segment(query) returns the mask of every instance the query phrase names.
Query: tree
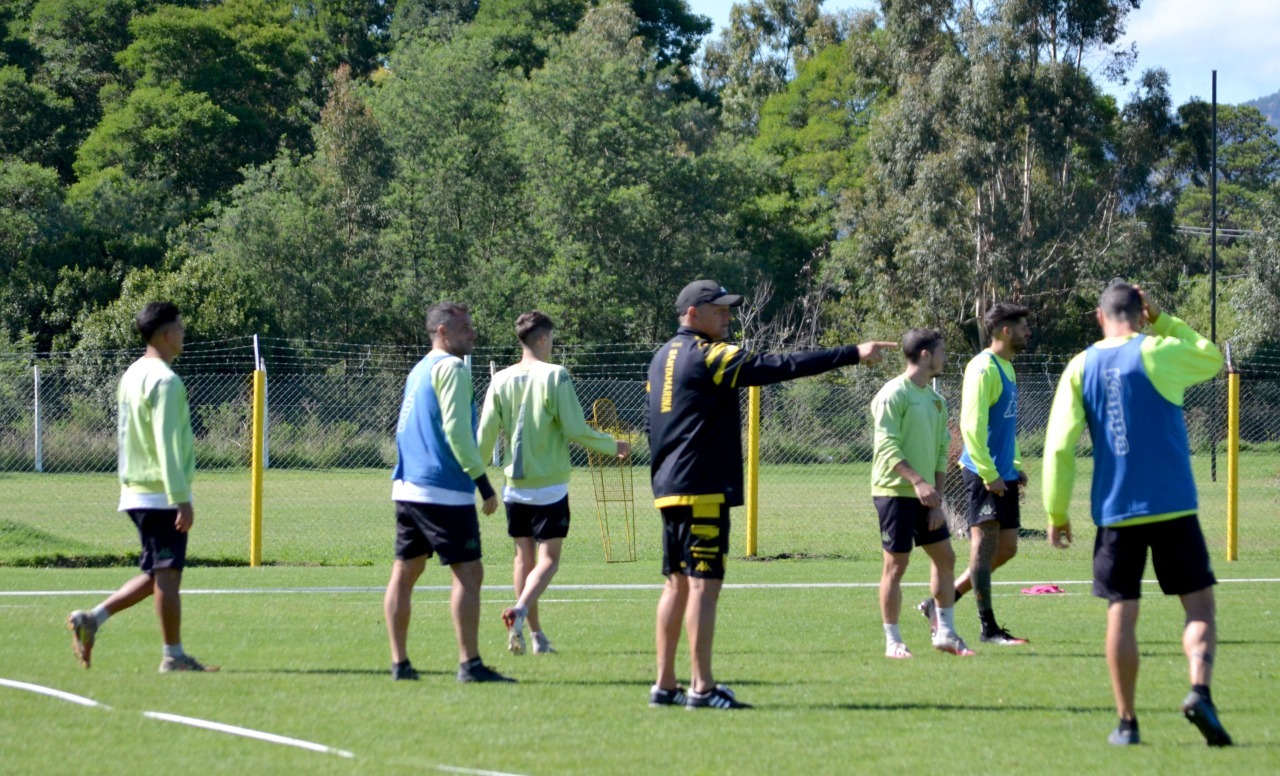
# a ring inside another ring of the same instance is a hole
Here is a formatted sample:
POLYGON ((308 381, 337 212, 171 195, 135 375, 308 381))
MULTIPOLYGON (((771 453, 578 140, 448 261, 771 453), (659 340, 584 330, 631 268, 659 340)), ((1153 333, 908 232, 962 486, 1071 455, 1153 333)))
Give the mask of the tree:
POLYGON ((702 74, 705 87, 720 97, 722 125, 736 136, 749 137, 755 133, 761 107, 770 96, 782 92, 794 76, 799 64, 826 47, 841 42, 847 33, 849 19, 821 13, 821 0, 749 0, 732 6, 729 27, 723 31, 719 39, 708 43, 702 62, 702 74))
POLYGON ((15 160, 0 159, 0 342, 17 341, 29 334, 37 335, 36 343, 48 348, 50 333, 44 319, 49 310, 49 301, 59 268, 69 259, 65 236, 71 229, 71 218, 63 204, 63 190, 57 174, 53 169, 15 160))

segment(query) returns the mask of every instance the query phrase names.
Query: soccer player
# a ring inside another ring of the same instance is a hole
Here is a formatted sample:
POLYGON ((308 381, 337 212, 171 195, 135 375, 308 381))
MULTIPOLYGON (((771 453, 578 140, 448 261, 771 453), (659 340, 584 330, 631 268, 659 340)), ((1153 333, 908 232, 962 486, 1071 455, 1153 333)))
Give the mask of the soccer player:
POLYGON ((505 431, 508 439, 503 496, 510 536, 516 543, 513 574, 516 603, 501 614, 508 629, 508 649, 517 656, 525 653, 524 627, 526 619, 531 629, 533 654, 555 653, 540 623, 537 601, 558 569, 562 546, 570 525, 568 485, 572 472, 568 444, 570 440, 598 453, 626 458, 630 453, 630 443, 588 427, 568 370, 551 362, 553 319, 540 311, 530 311, 517 317, 515 329, 522 346, 522 361, 495 374, 486 395, 480 421, 479 448, 482 460, 490 460, 500 431, 505 431))
POLYGON ((1075 473, 1077 440, 1087 423, 1093 443, 1092 518, 1096 525, 1093 594, 1109 601, 1105 652, 1120 723, 1107 740, 1116 746, 1140 743, 1134 700, 1140 655, 1135 631, 1148 548, 1162 592, 1179 596, 1186 615, 1182 643, 1189 665, 1191 689, 1180 709, 1214 747, 1233 743, 1221 723, 1209 692, 1216 644, 1214 589, 1216 582, 1197 516, 1197 497, 1182 406, 1185 388, 1214 378, 1224 362, 1216 346, 1176 317, 1159 311, 1140 288, 1117 280, 1102 293, 1096 316, 1104 338, 1073 358, 1060 379, 1049 419, 1044 462, 1044 505, 1049 517, 1049 542, 1064 549, 1073 539, 1068 510, 1075 473), (1152 334, 1139 333, 1149 323, 1152 334))
POLYGON ((150 302, 135 317, 135 327, 146 344, 145 353, 127 369, 118 386, 118 471, 121 487, 118 511, 126 512, 138 530, 141 546, 140 573, 92 610, 74 610, 68 618, 74 649, 83 667, 89 668, 97 633, 110 617, 154 595, 163 638, 163 658, 158 670, 162 673, 183 671, 212 672, 219 668, 205 665, 184 652, 181 637, 181 611, 180 588, 189 532, 193 524, 192 486, 195 470, 194 444, 187 393, 182 381, 170 366, 183 350, 185 332, 178 308, 170 302, 150 302))
POLYGON ((397 522, 395 560, 383 603, 391 648, 393 680, 416 680, 419 676, 408 658, 406 648, 413 587, 433 553, 452 571, 451 612, 459 654, 458 682, 506 682, 515 681, 485 666, 478 651, 478 629, 483 571, 479 525, 474 494, 479 489, 486 516, 497 510, 498 498, 488 479, 474 438, 477 421, 471 374, 462 357, 471 354, 476 336, 466 305, 444 301, 429 308, 425 321, 433 347, 408 375, 396 433, 397 453, 392 492, 397 522))
POLYGON ((712 668, 712 650, 718 601, 724 577, 730 530, 729 509, 743 503, 743 472, 738 387, 773 383, 819 374, 842 366, 880 361, 882 349, 896 343, 874 342, 809 352, 786 354, 753 353, 722 341, 728 337, 733 308, 744 300, 711 280, 698 280, 687 285, 676 298, 680 326, 675 336, 656 352, 648 371, 647 425, 651 456, 652 490, 663 521, 663 574, 666 580, 656 614, 657 681, 650 691, 650 705, 722 709, 748 708, 729 688, 715 683, 712 668), (688 626, 692 679, 688 694, 677 682, 674 663, 683 623, 688 626))
POLYGON ((943 511, 940 489, 944 483, 950 438, 945 400, 929 386, 930 380, 942 374, 946 361, 945 341, 938 331, 913 328, 903 336, 902 347, 907 363, 904 373, 885 384, 870 405, 875 423, 871 490, 881 529, 883 565, 879 594, 886 645, 886 657, 900 659, 913 657, 900 634, 901 580, 908 566, 913 545, 922 548, 931 561, 931 589, 939 618, 932 642, 935 649, 962 657, 974 655, 954 629, 954 553, 943 511))
MULTIPOLYGON (((989 308, 983 320, 992 344, 969 362, 965 369, 960 426, 964 446, 959 462, 968 502, 968 519, 971 540, 969 566, 955 582, 955 601, 972 588, 981 625, 981 642, 1003 645, 1019 645, 1029 643, 1000 627, 994 615, 991 588, 991 573, 1015 556, 1020 525, 1020 489, 1027 481, 1016 439, 1018 411, 1018 389, 1012 360, 1027 347, 1031 337, 1028 308, 1001 301, 989 308)), ((936 607, 931 597, 917 607, 934 626, 936 607)))

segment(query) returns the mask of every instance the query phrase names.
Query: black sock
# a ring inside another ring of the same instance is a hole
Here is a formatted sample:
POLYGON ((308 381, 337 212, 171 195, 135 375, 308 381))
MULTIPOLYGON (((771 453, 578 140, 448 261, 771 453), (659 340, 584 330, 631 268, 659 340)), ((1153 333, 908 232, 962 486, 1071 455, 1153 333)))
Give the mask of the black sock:
POLYGON ((460 663, 460 667, 467 669, 475 668, 483 665, 482 661, 480 657, 477 657, 467 661, 460 663))
POLYGON ((1193 692, 1197 694, 1207 702, 1212 703, 1210 692, 1210 688, 1208 685, 1200 684, 1193 684, 1191 688, 1193 692))
POLYGON ((978 612, 982 628, 982 634, 989 635, 999 630, 996 619, 992 610, 988 609, 979 609, 978 612))
POLYGON ((962 591, 956 590, 955 592, 954 601, 957 602, 960 600, 963 595, 962 591))
POLYGON ((1135 716, 1133 719, 1128 720, 1121 718, 1119 721, 1119 730, 1124 731, 1138 731, 1138 722, 1135 716))
POLYGON ((392 668, 406 668, 411 666, 410 661, 407 657, 405 660, 398 663, 394 663, 392 668))

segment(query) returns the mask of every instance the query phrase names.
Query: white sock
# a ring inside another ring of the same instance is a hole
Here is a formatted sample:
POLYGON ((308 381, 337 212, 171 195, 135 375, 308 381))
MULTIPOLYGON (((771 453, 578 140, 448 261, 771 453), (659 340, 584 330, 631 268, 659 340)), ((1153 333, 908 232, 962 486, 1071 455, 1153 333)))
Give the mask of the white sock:
POLYGON ((91 611, 96 620, 98 628, 101 628, 110 617, 110 612, 104 607, 106 606, 100 604, 91 611))
POLYGON ((954 607, 948 607, 946 608, 938 607, 939 625, 940 632, 951 633, 955 633, 954 618, 954 607))
POLYGON ((171 645, 167 644, 164 645, 163 650, 164 657, 169 658, 176 658, 184 655, 183 647, 181 643, 171 645))
POLYGON ((883 626, 886 638, 886 644, 889 645, 896 643, 902 643, 899 626, 897 623, 893 624, 884 623, 883 626))

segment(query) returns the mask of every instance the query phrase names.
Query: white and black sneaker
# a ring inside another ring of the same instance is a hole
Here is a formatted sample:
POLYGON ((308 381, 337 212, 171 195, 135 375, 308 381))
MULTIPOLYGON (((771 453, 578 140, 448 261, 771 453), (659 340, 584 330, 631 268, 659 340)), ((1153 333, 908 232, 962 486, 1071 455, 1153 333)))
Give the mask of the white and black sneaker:
POLYGON ((679 685, 672 689, 665 689, 655 685, 651 689, 649 700, 650 707, 676 706, 685 706, 687 701, 687 696, 685 688, 679 685))
POLYGON ((716 685, 712 690, 706 693, 688 692, 685 705, 687 709, 707 708, 723 710, 753 708, 752 705, 737 700, 733 691, 724 685, 716 685))

